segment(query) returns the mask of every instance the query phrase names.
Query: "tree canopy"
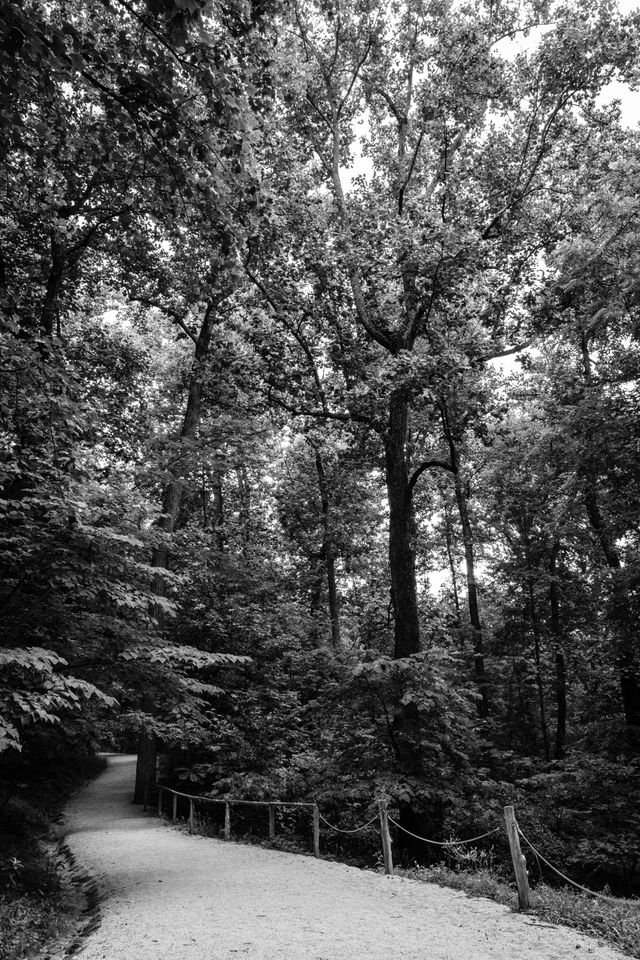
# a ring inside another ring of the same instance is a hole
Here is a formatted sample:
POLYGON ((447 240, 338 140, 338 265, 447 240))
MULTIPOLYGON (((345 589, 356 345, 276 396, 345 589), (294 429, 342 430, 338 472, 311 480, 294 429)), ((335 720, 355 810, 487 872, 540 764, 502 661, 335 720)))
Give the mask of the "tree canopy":
POLYGON ((0 308, 0 764, 9 776, 62 743, 134 743, 139 751, 138 800, 155 781, 157 749, 196 790, 264 798, 315 798, 356 811, 380 795, 398 804, 402 825, 443 832, 481 826, 513 797, 579 868, 632 884, 639 860, 640 820, 632 800, 640 783, 640 453, 638 213, 640 140, 608 93, 613 81, 631 91, 638 85, 640 19, 610 2, 395 0, 254 0, 51 0, 0 0, 0 308))

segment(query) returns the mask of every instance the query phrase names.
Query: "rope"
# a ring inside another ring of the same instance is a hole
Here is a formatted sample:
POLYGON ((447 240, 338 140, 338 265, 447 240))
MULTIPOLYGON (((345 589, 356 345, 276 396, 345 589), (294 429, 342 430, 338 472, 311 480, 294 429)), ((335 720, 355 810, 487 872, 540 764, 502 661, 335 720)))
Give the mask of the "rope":
POLYGON ((392 823, 399 829, 405 833, 417 839, 429 844, 446 847, 451 846, 457 846, 470 843, 475 842, 500 831, 502 827, 497 827, 479 836, 465 840, 453 841, 436 841, 419 836, 406 829, 389 816, 388 820, 392 823))
POLYGON ((341 834, 355 834, 361 832, 367 828, 378 819, 377 814, 373 817, 365 824, 354 829, 342 829, 334 826, 319 812, 319 816, 329 829, 341 834))
MULTIPOLYGON (((588 894, 589 896, 622 905, 624 902, 621 898, 613 897, 593 891, 579 884, 572 880, 564 874, 544 857, 534 846, 528 839, 517 825, 518 832, 522 838, 536 856, 541 860, 552 870, 565 881, 574 887, 588 894)), ((628 906, 640 906, 640 903, 630 902, 628 906)))
POLYGON ((203 799, 209 799, 207 798, 199 797, 187 794, 162 785, 156 784, 159 790, 164 790, 172 794, 190 799, 198 800, 203 799))
POLYGON ((240 804, 262 806, 305 807, 314 807, 315 803, 311 802, 265 801, 256 801, 232 798, 216 798, 198 795, 191 795, 160 784, 155 783, 159 791, 167 791, 168 793, 194 800, 200 802, 235 804, 240 804))

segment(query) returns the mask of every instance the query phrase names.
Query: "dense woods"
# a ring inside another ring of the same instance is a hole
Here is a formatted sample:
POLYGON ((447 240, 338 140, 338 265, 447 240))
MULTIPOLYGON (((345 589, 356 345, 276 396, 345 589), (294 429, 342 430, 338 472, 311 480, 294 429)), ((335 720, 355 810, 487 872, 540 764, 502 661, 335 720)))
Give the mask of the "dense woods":
MULTIPOLYGON (((409 830, 436 838, 475 834, 494 825, 504 803, 516 803, 520 818, 574 876, 629 893, 638 887, 640 857, 640 430, 640 139, 608 92, 637 84, 640 20, 608 2, 397 0, 170 0, 0 0, 0 297, 3 317, 0 371, 0 808, 44 765, 113 746, 139 750, 137 800, 152 790, 158 752, 169 775, 193 792, 275 799, 316 799, 345 825, 362 818, 375 797, 388 798, 409 830)), ((425 856, 405 836, 405 860, 425 856)))

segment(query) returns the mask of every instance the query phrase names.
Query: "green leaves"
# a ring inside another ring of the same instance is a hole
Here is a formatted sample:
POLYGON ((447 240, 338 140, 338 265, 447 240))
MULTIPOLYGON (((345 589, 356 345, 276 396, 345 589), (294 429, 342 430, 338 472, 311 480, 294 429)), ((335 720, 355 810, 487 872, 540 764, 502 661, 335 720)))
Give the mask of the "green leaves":
POLYGON ((16 649, 0 649, 0 752, 9 748, 22 750, 21 733, 35 723, 59 724, 65 715, 83 712, 84 701, 94 699, 104 706, 115 707, 117 702, 114 698, 105 694, 90 682, 57 672, 57 668, 67 666, 66 660, 52 651, 35 646, 16 649))
POLYGON ((251 658, 246 656, 222 653, 211 653, 191 646, 161 643, 155 646, 142 646, 125 649, 121 654, 123 660, 142 660, 155 663, 198 668, 225 665, 238 665, 250 663, 251 658))

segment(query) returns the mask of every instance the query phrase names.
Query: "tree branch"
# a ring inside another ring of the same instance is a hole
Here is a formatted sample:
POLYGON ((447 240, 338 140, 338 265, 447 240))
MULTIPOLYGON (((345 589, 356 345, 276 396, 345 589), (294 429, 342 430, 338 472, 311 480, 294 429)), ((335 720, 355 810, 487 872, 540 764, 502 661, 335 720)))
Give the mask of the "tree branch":
POLYGON ((298 344, 306 359, 311 372, 322 409, 326 412, 328 408, 326 396, 313 353, 306 339, 300 331, 300 326, 305 318, 310 314, 305 310, 297 328, 284 317, 276 302, 275 298, 264 285, 260 279, 253 274, 246 263, 244 268, 247 275, 263 295, 274 311, 280 322, 285 327, 298 344))
POLYGON ((293 416, 307 416, 315 419, 326 420, 333 420, 346 423, 353 422, 363 423, 370 428, 376 430, 376 426, 373 420, 362 415, 348 411, 334 411, 321 409, 319 410, 299 409, 293 406, 279 396, 274 396, 271 391, 271 387, 268 388, 268 400, 283 408, 293 416))
POLYGON ((337 114, 339 115, 347 102, 359 74, 367 59, 372 46, 373 41, 371 36, 369 36, 366 48, 364 53, 356 65, 347 90, 337 107, 337 114))
POLYGON ((145 306, 157 309, 163 312, 172 319, 175 324, 180 327, 187 336, 196 346, 198 342, 198 337, 187 327, 179 312, 168 306, 160 302, 148 297, 136 296, 129 296, 132 301, 140 303, 145 306))
POLYGON ((535 338, 531 338, 523 343, 488 354, 483 355, 478 357, 473 360, 473 364, 483 363, 491 360, 512 355, 522 351, 533 345, 535 338))
MULTIPOLYGON (((393 352, 393 346, 391 338, 386 334, 376 328, 369 318, 361 285, 355 267, 347 262, 347 269, 357 314, 359 321, 371 338, 388 351, 393 352)), ((351 245, 353 239, 349 215, 340 176, 340 133, 337 115, 334 110, 332 165, 332 180, 344 231, 351 245)))
POLYGON ((434 459, 422 463, 413 473, 409 481, 407 492, 408 499, 411 498, 415 485, 422 474, 428 470, 436 468, 446 470, 454 474, 457 473, 457 468, 448 462, 434 459))

